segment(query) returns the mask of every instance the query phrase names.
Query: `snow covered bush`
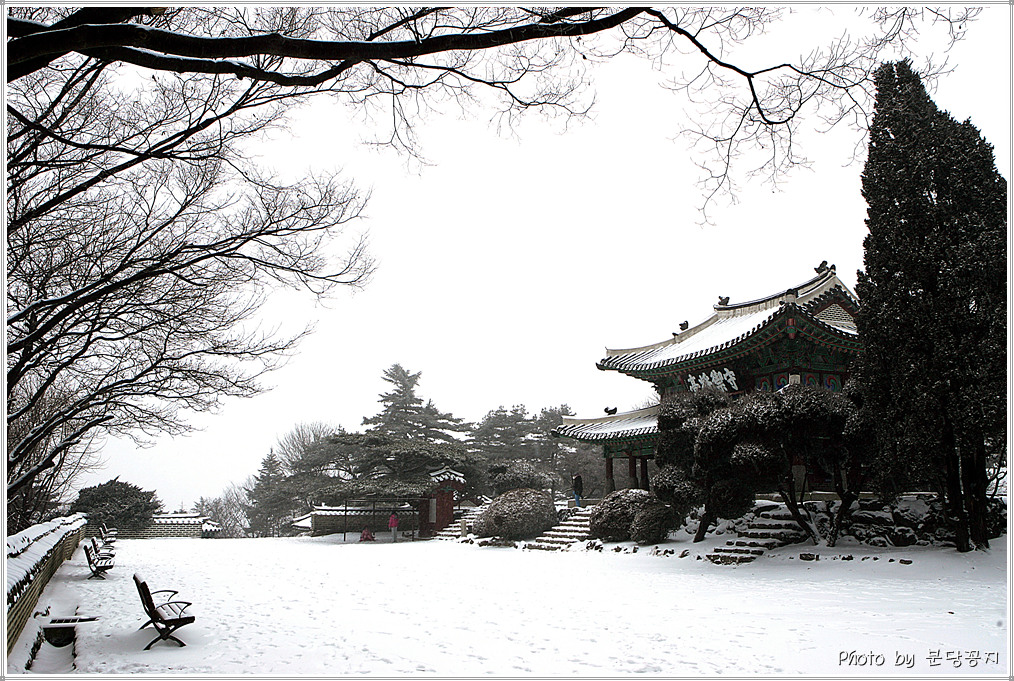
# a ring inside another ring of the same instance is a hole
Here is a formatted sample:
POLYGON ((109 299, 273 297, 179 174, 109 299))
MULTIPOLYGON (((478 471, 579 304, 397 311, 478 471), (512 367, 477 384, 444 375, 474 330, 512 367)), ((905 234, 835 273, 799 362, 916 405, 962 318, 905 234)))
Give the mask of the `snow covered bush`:
POLYGON ((495 536, 515 540, 534 538, 554 526, 557 521, 557 513, 550 494, 545 491, 527 488, 510 490, 495 498, 476 520, 473 527, 474 533, 480 537, 490 537, 495 536))
POLYGON ((675 466, 688 472, 694 463, 694 444, 702 423, 706 417, 716 410, 728 407, 732 402, 728 394, 712 387, 707 387, 695 392, 684 392, 672 393, 663 397, 660 403, 658 415, 659 441, 656 449, 655 462, 660 467, 675 466))
POLYGON ((490 465, 489 470, 490 483, 493 489, 494 494, 499 495, 511 490, 526 488, 537 489, 544 489, 552 486, 552 480, 550 476, 538 470, 530 461, 520 460, 511 460, 500 462, 490 465))
POLYGON ((82 489, 69 510, 73 513, 85 513, 92 525, 106 524, 118 528, 141 529, 149 525, 154 514, 162 512, 162 504, 154 491, 146 491, 137 486, 114 478, 106 483, 82 489))
MULTIPOLYGON (((656 498, 651 498, 637 510, 630 526, 631 539, 639 544, 660 543, 667 539, 669 531, 677 527, 673 509, 662 501, 656 498)), ((679 523, 683 522, 682 516, 679 523)))
POLYGON ((688 514, 704 502, 703 490, 675 465, 664 466, 651 480, 652 488, 658 498, 669 505, 675 529, 685 524, 688 514))
POLYGON ((649 491, 641 489, 623 489, 612 493, 607 496, 597 505, 589 516, 591 536, 607 541, 625 541, 631 538, 631 526, 638 511, 650 501, 655 498, 649 491))
POLYGON ((754 494, 752 489, 742 481, 734 479, 718 480, 710 489, 708 496, 709 509, 719 518, 736 519, 750 511, 754 503, 754 494))

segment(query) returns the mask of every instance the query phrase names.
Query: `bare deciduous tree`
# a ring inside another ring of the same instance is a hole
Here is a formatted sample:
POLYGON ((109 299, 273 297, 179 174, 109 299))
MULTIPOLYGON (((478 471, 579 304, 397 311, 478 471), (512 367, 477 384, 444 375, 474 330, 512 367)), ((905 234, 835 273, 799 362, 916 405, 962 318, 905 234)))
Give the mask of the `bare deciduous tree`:
POLYGON ((195 504, 193 511, 209 517, 221 526, 221 537, 229 538, 246 537, 249 523, 246 510, 249 506, 249 501, 246 490, 254 485, 251 477, 241 484, 231 484, 219 497, 209 498, 201 497, 195 504))
MULTIPOLYGON (((736 60, 735 49, 787 18, 787 8, 697 7, 679 5, 660 8, 624 7, 523 8, 519 7, 413 8, 406 7, 190 8, 168 11, 151 8, 84 9, 53 22, 52 17, 8 17, 8 81, 12 81, 44 68, 72 52, 161 72, 184 74, 219 74, 303 90, 328 90, 357 105, 377 100, 390 107, 389 143, 414 151, 411 117, 427 107, 428 98, 442 95, 470 103, 474 85, 483 85, 501 93, 501 114, 509 117, 532 107, 572 115, 588 110, 582 99, 586 62, 626 52, 642 55, 671 76, 671 86, 706 101, 710 113, 686 122, 686 130, 704 143, 704 187, 708 198, 732 189, 730 168, 741 149, 761 149, 765 155, 756 171, 776 177, 805 160, 793 141, 807 113, 831 127, 845 121, 865 130, 871 103, 872 72, 883 59, 912 56, 909 48, 926 25, 939 24, 951 42, 961 39, 977 8, 839 8, 839 16, 856 20, 827 45, 816 45, 807 55, 736 60)), ((927 63, 924 75, 930 76, 939 68, 927 63)))
POLYGON ((188 429, 180 410, 212 410, 224 397, 256 394, 259 375, 279 365, 303 333, 284 336, 260 329, 256 315, 269 287, 287 284, 322 296, 337 285, 361 286, 373 269, 362 238, 353 239, 344 254, 333 252, 344 225, 360 213, 364 198, 331 176, 313 177, 289 184, 278 182, 241 157, 237 145, 272 124, 283 110, 273 86, 170 78, 158 82, 137 98, 109 73, 109 65, 89 60, 32 74, 10 85, 8 98, 7 365, 7 425, 18 437, 8 441, 8 498, 97 433, 125 434, 134 437, 188 429))
POLYGON ((324 422, 297 423, 291 431, 280 437, 273 450, 279 458, 286 472, 290 474, 302 470, 308 454, 313 446, 342 430, 340 426, 334 426, 324 422))
MULTIPOLYGON (((52 465, 34 477, 31 483, 23 486, 7 500, 7 531, 10 536, 30 526, 47 520, 57 514, 62 506, 71 500, 66 495, 75 480, 84 473, 97 467, 101 463, 97 453, 98 447, 93 435, 72 446, 61 449, 52 465)), ((40 400, 11 427, 7 429, 8 449, 24 438, 28 432, 64 407, 71 398, 70 394, 58 387, 50 390, 44 399, 40 400)), ((25 471, 31 470, 51 452, 53 442, 62 439, 66 433, 58 427, 35 446, 23 459, 7 469, 7 481, 21 477, 25 471)), ((22 401, 16 398, 15 403, 22 401)))
POLYGON ((8 445, 8 495, 25 487, 69 450, 96 433, 144 434, 185 430, 181 409, 211 410, 226 396, 256 393, 258 375, 275 366, 299 338, 260 333, 253 321, 267 287, 282 283, 323 295, 337 285, 361 285, 373 268, 360 239, 339 255, 327 243, 362 210, 363 199, 329 175, 284 184, 244 159, 242 144, 282 121, 289 105, 315 95, 334 96, 367 115, 379 142, 416 154, 412 122, 442 99, 468 106, 485 90, 500 95, 497 114, 509 125, 514 116, 529 109, 570 117, 587 112, 586 64, 624 52, 640 54, 667 71, 677 64, 671 85, 707 99, 706 113, 685 125, 712 148, 702 159, 706 197, 732 187, 730 168, 742 146, 767 150, 759 170, 776 175, 804 160, 792 143, 804 117, 864 127, 870 101, 870 74, 885 55, 897 56, 925 23, 941 22, 955 41, 976 10, 879 9, 866 13, 871 27, 798 59, 750 65, 732 60, 731 52, 784 16, 775 8, 550 8, 264 7, 162 7, 8 8, 7 360, 8 427, 25 434, 8 445), (73 398, 29 429, 21 426, 57 387, 73 398))

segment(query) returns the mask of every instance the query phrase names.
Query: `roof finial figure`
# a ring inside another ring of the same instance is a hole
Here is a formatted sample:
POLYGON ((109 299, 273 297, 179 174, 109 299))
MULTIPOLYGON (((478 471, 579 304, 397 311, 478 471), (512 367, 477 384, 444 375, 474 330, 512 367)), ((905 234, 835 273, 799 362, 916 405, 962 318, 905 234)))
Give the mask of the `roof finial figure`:
POLYGON ((607 415, 614 415, 618 412, 616 407, 609 408, 611 407, 608 407, 604 409, 604 410, 607 415))
POLYGON ((822 274, 828 270, 828 264, 827 260, 823 260, 814 270, 819 274, 822 274))
POLYGON ((720 296, 719 295, 719 305, 723 306, 728 305, 730 297, 726 296, 724 297, 720 296))
POLYGON ((687 320, 683 320, 679 325, 680 330, 683 331, 687 329, 689 325, 687 320))

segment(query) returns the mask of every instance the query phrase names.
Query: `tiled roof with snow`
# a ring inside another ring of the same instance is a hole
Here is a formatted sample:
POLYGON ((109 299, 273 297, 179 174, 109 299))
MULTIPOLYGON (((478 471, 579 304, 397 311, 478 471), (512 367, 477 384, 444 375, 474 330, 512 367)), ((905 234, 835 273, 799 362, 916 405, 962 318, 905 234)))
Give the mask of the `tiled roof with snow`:
POLYGON ((857 332, 852 316, 837 303, 829 304, 816 315, 811 315, 827 297, 837 292, 853 304, 858 304, 858 300, 838 278, 833 265, 803 284, 761 299, 740 303, 715 305, 713 314, 702 322, 659 343, 643 347, 621 350, 607 350, 607 356, 597 364, 600 368, 633 371, 652 369, 680 363, 696 357, 702 357, 737 344, 771 323, 787 305, 810 317, 813 323, 840 337, 854 339, 857 332))
POLYGON ((152 517, 152 521, 156 524, 203 524, 207 517, 196 513, 172 513, 168 514, 157 514, 152 517))
POLYGON ((393 508, 412 510, 412 506, 407 503, 386 501, 379 506, 369 505, 364 506, 360 505, 338 506, 315 505, 311 514, 322 516, 361 515, 366 515, 380 512, 385 513, 389 511, 393 508))
POLYGON ((465 476, 460 472, 446 466, 438 470, 430 473, 430 478, 433 483, 443 482, 448 480, 463 483, 465 482, 465 476))
POLYGON ((588 441, 629 438, 653 435, 657 433, 657 423, 658 405, 649 408, 592 419, 579 419, 564 417, 562 425, 552 431, 559 436, 588 441))

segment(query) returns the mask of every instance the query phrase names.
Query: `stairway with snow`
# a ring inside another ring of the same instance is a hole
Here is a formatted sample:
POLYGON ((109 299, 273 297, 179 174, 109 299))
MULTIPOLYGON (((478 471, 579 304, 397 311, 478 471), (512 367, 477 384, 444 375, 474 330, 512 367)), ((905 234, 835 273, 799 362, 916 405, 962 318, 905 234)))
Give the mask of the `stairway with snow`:
POLYGON ((573 544, 590 538, 590 516, 594 507, 586 507, 571 513, 568 518, 531 542, 524 545, 525 549, 547 550, 552 551, 564 549, 573 544))
POLYGON ((706 556, 711 562, 724 565, 749 563, 755 560, 769 550, 806 540, 807 536, 795 521, 784 504, 771 502, 755 507, 755 517, 747 524, 746 529, 737 531, 738 537, 727 541, 725 546, 719 546, 706 556))
POLYGON ((461 535, 461 529, 460 524, 463 519, 466 524, 466 534, 472 532, 474 520, 488 507, 488 503, 480 506, 465 508, 456 513, 453 521, 446 527, 434 535, 434 538, 447 540, 458 539, 461 535))

